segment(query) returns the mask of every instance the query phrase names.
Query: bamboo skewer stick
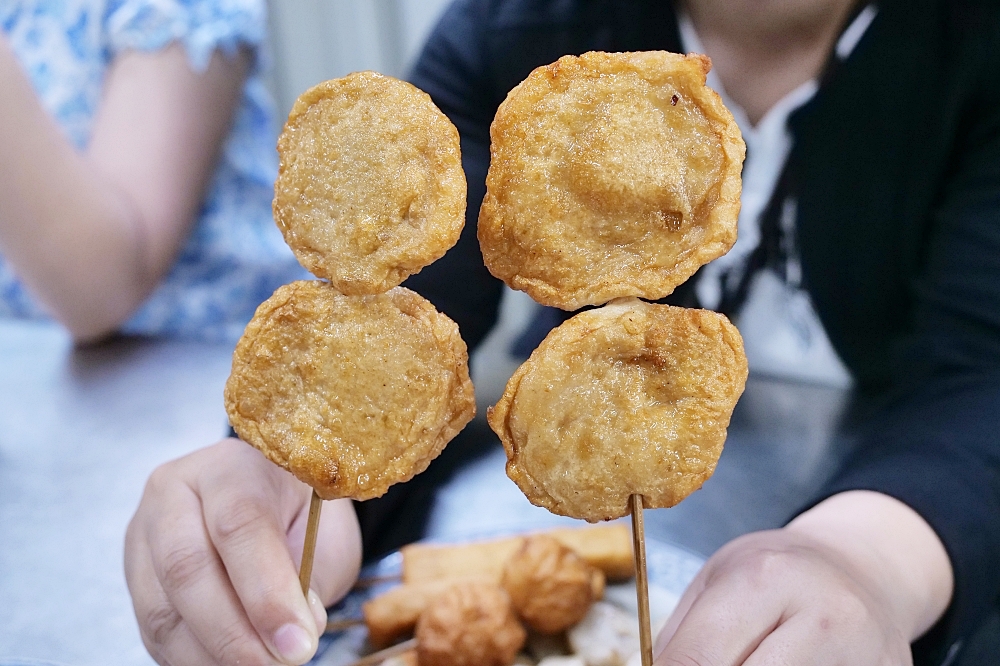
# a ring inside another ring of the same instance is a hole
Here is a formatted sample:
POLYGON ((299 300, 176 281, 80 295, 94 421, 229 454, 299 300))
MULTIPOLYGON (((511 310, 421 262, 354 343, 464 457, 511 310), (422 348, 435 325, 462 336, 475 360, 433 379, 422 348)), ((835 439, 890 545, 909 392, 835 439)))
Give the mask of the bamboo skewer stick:
POLYGON ((311 498, 299 575, 302 592, 307 598, 310 585, 315 549, 322 506, 322 501, 314 489, 311 498))
POLYGON ((337 632, 365 624, 365 620, 360 618, 349 618, 345 619, 328 620, 325 630, 325 633, 337 632))
POLYGON ((402 582, 402 574, 395 574, 397 575, 374 576, 358 578, 352 587, 352 591, 365 589, 386 583, 402 582))
POLYGON ((414 638, 365 656, 349 665, 352 666, 369 666, 381 663, 389 658, 406 652, 416 648, 418 641, 414 638))
POLYGON ((635 564, 636 590, 637 594, 640 637, 640 647, 642 666, 652 666, 653 661, 649 601, 644 528, 643 521, 643 499, 641 494, 631 494, 630 499, 630 506, 632 519, 633 549, 635 564))

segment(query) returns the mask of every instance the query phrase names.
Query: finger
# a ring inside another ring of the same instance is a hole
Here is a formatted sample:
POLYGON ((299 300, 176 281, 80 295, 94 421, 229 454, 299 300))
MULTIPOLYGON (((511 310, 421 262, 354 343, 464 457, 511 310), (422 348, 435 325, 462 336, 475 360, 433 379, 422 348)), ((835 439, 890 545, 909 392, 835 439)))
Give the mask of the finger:
POLYGON ((868 666, 862 661, 844 661, 844 654, 833 649, 823 649, 817 635, 809 629, 801 619, 792 618, 766 637, 744 663, 744 666, 833 666, 839 664, 849 663, 853 666, 868 666))
POLYGON ((254 457, 245 458, 249 464, 235 484, 232 474, 211 474, 199 479, 198 491, 203 499, 204 518, 209 537, 219 556, 241 606, 254 629, 281 659, 294 663, 315 653, 319 633, 320 619, 302 593, 295 564, 290 553, 282 517, 286 504, 308 505, 309 490, 302 483, 292 480, 274 484, 270 477, 273 465, 253 450, 254 457), (261 475, 245 478, 258 469, 261 475))
POLYGON ((836 622, 828 615, 803 613, 795 615, 765 638, 745 662, 743 666, 838 666, 844 664, 855 666, 912 666, 912 656, 908 643, 903 640, 893 642, 880 640, 877 633, 866 631, 862 621, 836 622))
POLYGON ((707 575, 707 567, 703 567, 688 586, 666 623, 662 628, 655 640, 653 650, 654 660, 659 656, 672 637, 692 606, 704 589, 707 575))
POLYGON ((170 636, 181 622, 180 616, 170 604, 158 582, 149 555, 149 548, 145 531, 142 526, 142 503, 140 509, 127 527, 124 566, 127 586, 131 597, 142 640, 147 650, 157 663, 162 665, 167 663, 163 650, 170 636))
POLYGON ((881 623, 870 614, 864 603, 847 595, 842 595, 837 599, 831 599, 820 607, 794 614, 763 640, 756 650, 746 660, 744 666, 775 666, 807 664, 811 666, 831 666, 843 664, 854 666, 912 666, 912 654, 907 640, 898 632, 885 633, 877 629, 881 623))
MULTIPOLYGON (((231 666, 231 664, 245 663, 247 662, 220 662, 205 649, 187 624, 182 621, 171 634, 168 644, 164 646, 163 661, 157 662, 166 666, 231 666)), ((270 664, 275 663, 272 661, 262 663, 270 664)))
POLYGON ((138 544, 145 541, 145 534, 139 535, 143 531, 133 519, 126 534, 126 577, 140 631, 141 638, 148 652, 159 665, 166 666, 173 664, 199 665, 215 663, 201 644, 197 641, 156 580, 155 572, 147 547, 142 547, 138 544))
POLYGON ((704 590, 694 598, 689 608, 657 659, 659 666, 739 666, 781 622, 784 610, 783 595, 766 594, 739 575, 724 575, 707 578, 704 590))
POLYGON ((287 654, 290 643, 266 644, 254 629, 244 612, 221 561, 211 543, 203 521, 202 508, 198 497, 185 485, 181 491, 173 484, 167 492, 170 496, 168 504, 176 509, 169 519, 150 532, 150 551, 156 576, 168 600, 195 638, 215 661, 221 664, 251 663, 256 664, 275 664, 277 658, 286 663, 303 664, 315 649, 315 642, 307 639, 299 641, 294 654, 287 654))

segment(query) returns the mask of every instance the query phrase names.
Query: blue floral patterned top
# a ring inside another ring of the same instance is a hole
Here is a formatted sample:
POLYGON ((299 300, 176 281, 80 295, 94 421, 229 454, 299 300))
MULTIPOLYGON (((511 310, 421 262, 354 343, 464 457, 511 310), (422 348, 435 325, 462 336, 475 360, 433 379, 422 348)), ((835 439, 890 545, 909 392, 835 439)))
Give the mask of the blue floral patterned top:
MULTIPOLYGON (((211 339, 236 340, 256 308, 279 285, 308 275, 294 259, 271 218, 271 202, 277 166, 271 104, 256 63, 245 85, 243 98, 196 224, 170 273, 159 287, 121 329, 129 333, 182 335, 211 339)), ((104 74, 115 54, 127 49, 156 50, 176 41, 185 45, 192 67, 203 71, 216 48, 231 54, 241 44, 259 51, 266 36, 266 8, 263 0, 0 0, 0 26, 21 62, 43 104, 78 148, 86 146, 99 102, 104 74)), ((0 256, 0 317, 45 318, 44 312, 24 288, 0 256)))

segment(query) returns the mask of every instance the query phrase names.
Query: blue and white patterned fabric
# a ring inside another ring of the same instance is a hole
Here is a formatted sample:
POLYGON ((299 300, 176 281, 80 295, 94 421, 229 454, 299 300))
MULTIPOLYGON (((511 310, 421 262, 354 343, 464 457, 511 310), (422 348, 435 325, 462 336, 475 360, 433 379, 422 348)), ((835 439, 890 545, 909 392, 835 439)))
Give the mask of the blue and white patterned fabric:
MULTIPOLYGON (((0 27, 16 53, 43 104, 78 148, 86 147, 99 101, 105 72, 116 54, 126 50, 158 50, 175 41, 184 45, 193 68, 203 71, 215 49, 232 54, 240 45, 254 49, 256 61, 246 83, 243 98, 195 226, 169 275, 121 330, 128 333, 176 335, 221 340, 236 340, 259 303, 281 284, 307 276, 281 238, 270 213, 277 165, 270 99, 261 79, 259 62, 266 31, 265 0, 0 0, 0 27)), ((0 317, 45 318, 45 313, 29 295, 0 256, 0 317)))

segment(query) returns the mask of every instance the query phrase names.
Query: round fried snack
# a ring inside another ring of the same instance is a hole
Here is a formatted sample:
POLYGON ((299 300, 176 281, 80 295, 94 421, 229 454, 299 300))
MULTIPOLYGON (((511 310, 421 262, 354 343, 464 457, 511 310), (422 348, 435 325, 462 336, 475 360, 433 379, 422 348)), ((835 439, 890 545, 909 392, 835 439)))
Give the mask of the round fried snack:
POLYGON ((313 488, 322 499, 349 497, 360 501, 382 495, 394 483, 406 481, 424 469, 475 414, 473 388, 469 378, 467 350, 454 323, 417 294, 399 286, 384 294, 361 297, 343 296, 327 283, 301 280, 281 287, 258 310, 235 349, 232 371, 225 388, 225 405, 231 424, 240 437, 313 488))
POLYGON ((510 666, 526 639, 526 632, 518 620, 508 595, 498 584, 482 581, 469 581, 456 584, 433 600, 420 616, 415 631, 419 666, 510 666))
POLYGON ((748 369, 740 334, 723 315, 707 311, 673 307, 630 299, 578 314, 553 330, 511 378, 499 403, 488 411, 488 422, 506 447, 507 473, 531 502, 557 513, 594 522, 628 515, 630 494, 641 493, 646 508, 672 507, 698 488, 712 475, 721 452, 731 414, 744 387, 748 369))
POLYGON ((702 265, 726 253, 735 242, 745 147, 736 123, 716 93, 704 85, 711 64, 708 57, 661 52, 615 53, 588 52, 579 57, 565 56, 552 65, 536 69, 506 96, 491 126, 491 162, 477 232, 489 272, 540 303, 569 310, 628 296, 657 299, 668 295, 702 265))
POLYGON ((603 589, 603 573, 585 562, 571 550, 552 537, 541 535, 528 536, 519 550, 513 555, 504 568, 502 582, 520 616, 529 627, 543 634, 553 634, 564 630, 580 621, 595 600, 595 588, 603 589))
POLYGON ((439 258, 457 242, 464 223, 466 183, 461 164, 458 132, 429 96, 408 83, 372 72, 361 72, 314 86, 297 99, 278 142, 280 164, 273 205, 275 219, 286 241, 304 267, 318 277, 329 279, 342 293, 355 295, 383 293, 439 258))

